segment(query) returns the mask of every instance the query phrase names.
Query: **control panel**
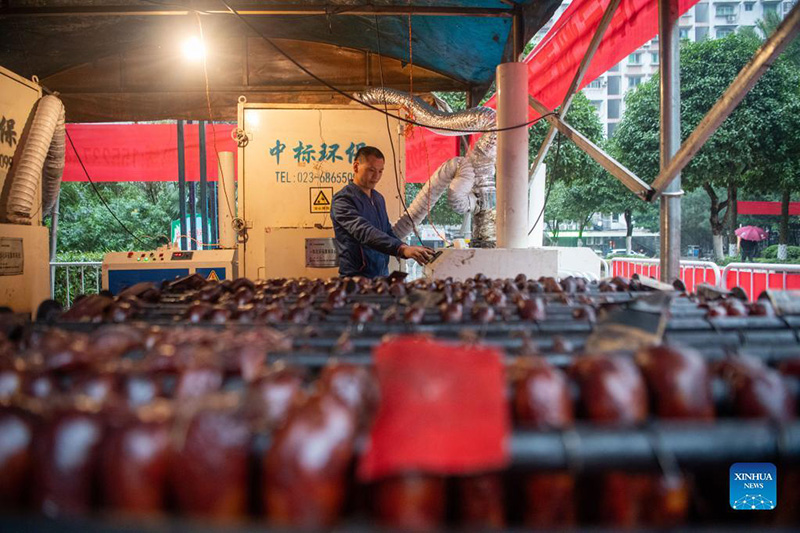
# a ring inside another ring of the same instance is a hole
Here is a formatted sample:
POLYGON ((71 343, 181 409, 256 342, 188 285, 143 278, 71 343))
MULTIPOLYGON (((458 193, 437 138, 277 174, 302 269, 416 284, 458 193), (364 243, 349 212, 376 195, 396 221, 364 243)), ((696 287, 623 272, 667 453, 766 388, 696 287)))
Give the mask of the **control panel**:
POLYGON ((171 246, 165 246, 155 250, 147 251, 111 252, 104 257, 102 268, 102 288, 116 294, 125 288, 144 281, 159 283, 197 273, 210 280, 235 279, 238 275, 237 251, 233 249, 193 250, 179 250, 171 246))

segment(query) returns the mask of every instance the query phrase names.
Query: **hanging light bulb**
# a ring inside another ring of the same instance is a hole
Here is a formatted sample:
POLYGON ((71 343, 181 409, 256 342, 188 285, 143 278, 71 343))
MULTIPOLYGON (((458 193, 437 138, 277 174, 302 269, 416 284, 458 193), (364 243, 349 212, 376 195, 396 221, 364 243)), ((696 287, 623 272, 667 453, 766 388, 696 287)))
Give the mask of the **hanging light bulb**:
POLYGON ((184 56, 191 61, 199 61, 204 59, 206 52, 204 44, 198 37, 191 37, 183 42, 182 49, 184 56))

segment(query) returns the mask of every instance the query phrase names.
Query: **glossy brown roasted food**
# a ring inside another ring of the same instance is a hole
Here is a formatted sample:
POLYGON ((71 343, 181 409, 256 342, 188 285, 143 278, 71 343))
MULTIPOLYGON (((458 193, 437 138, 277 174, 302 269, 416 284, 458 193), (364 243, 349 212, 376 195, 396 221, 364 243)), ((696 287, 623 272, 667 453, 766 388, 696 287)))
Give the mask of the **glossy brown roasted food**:
POLYGON ((717 364, 717 373, 729 383, 732 393, 735 414, 741 417, 750 418, 767 418, 780 421, 788 420, 796 417, 797 411, 796 399, 788 387, 786 382, 779 372, 766 366, 760 359, 746 356, 729 357, 717 364))
POLYGON ((115 420, 110 424, 102 444, 101 480, 104 504, 108 507, 130 513, 151 514, 162 512, 166 507, 171 452, 170 430, 172 426, 169 411, 165 407, 149 409, 139 415, 132 415, 125 420, 115 420))
POLYGON ((10 407, 0 407, 0 509, 18 510, 25 501, 30 490, 31 471, 34 463, 32 446, 34 433, 33 421, 31 416, 20 410, 10 407))
POLYGON ((570 373, 580 388, 580 410, 586 418, 593 421, 625 426, 643 422, 648 414, 648 402, 647 391, 644 380, 639 370, 630 358, 619 355, 586 355, 577 359, 570 368, 570 373))
POLYGON ((170 467, 170 487, 181 512, 191 515, 230 519, 244 516, 247 510, 248 478, 248 462, 252 436, 249 426, 241 413, 228 404, 230 400, 225 397, 213 400, 223 405, 211 405, 191 415, 196 408, 188 403, 186 407, 188 412, 179 414, 176 423, 176 437, 170 467))
MULTIPOLYGON (((519 427, 539 430, 562 429, 570 427, 574 422, 574 411, 568 380, 563 372, 555 368, 543 358, 532 356, 519 358, 509 370, 512 387, 512 398, 514 419, 519 427)), ((525 526, 533 528, 544 528, 567 527, 574 525, 577 520, 575 477, 569 472, 541 472, 526 475, 524 479, 525 517, 525 526)))
POLYGON ((400 476, 384 479, 376 483, 374 488, 375 510, 378 519, 381 524, 387 527, 402 531, 433 530, 440 527, 444 521, 446 496, 445 491, 445 479, 440 476, 418 473, 408 473, 400 476))
POLYGON ((646 347, 637 352, 635 359, 646 379, 654 412, 662 418, 708 420, 714 419, 714 406, 711 387, 711 377, 706 362, 699 353, 691 348, 667 346, 646 347))
POLYGON ((104 430, 101 418, 98 414, 71 409, 51 414, 39 423, 34 435, 33 501, 35 508, 49 516, 86 514, 90 511, 93 503, 93 485, 99 462, 99 452, 104 430))
POLYGON ((353 458, 353 445, 357 427, 354 412, 339 399, 330 394, 319 394, 310 398, 302 405, 293 410, 285 424, 274 433, 273 442, 264 459, 263 482, 264 506, 270 521, 277 525, 311 528, 332 527, 339 519, 345 497, 347 472, 353 458))

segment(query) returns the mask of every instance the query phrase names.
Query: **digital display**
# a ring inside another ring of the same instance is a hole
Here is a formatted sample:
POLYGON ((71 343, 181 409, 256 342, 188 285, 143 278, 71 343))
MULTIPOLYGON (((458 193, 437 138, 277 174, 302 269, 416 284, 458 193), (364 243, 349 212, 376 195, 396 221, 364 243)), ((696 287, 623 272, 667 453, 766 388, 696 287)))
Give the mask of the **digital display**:
POLYGON ((173 252, 171 255, 171 260, 191 260, 192 258, 193 252, 189 251, 182 251, 178 252, 173 252))

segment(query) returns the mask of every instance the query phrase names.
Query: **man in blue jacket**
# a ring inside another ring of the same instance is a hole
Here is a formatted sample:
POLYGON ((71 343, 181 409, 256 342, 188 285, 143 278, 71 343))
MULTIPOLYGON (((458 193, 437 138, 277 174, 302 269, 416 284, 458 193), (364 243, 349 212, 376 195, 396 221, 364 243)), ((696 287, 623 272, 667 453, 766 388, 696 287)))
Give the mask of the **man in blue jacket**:
POLYGON ((362 276, 371 278, 388 275, 388 264, 390 255, 406 259, 413 259, 422 264, 426 264, 433 256, 433 250, 426 247, 405 245, 393 232, 388 219, 384 198, 375 188, 382 176, 385 164, 385 157, 379 149, 367 145, 358 151, 354 160, 354 180, 333 196, 331 215, 336 240, 339 251, 339 273, 343 276, 362 276))

